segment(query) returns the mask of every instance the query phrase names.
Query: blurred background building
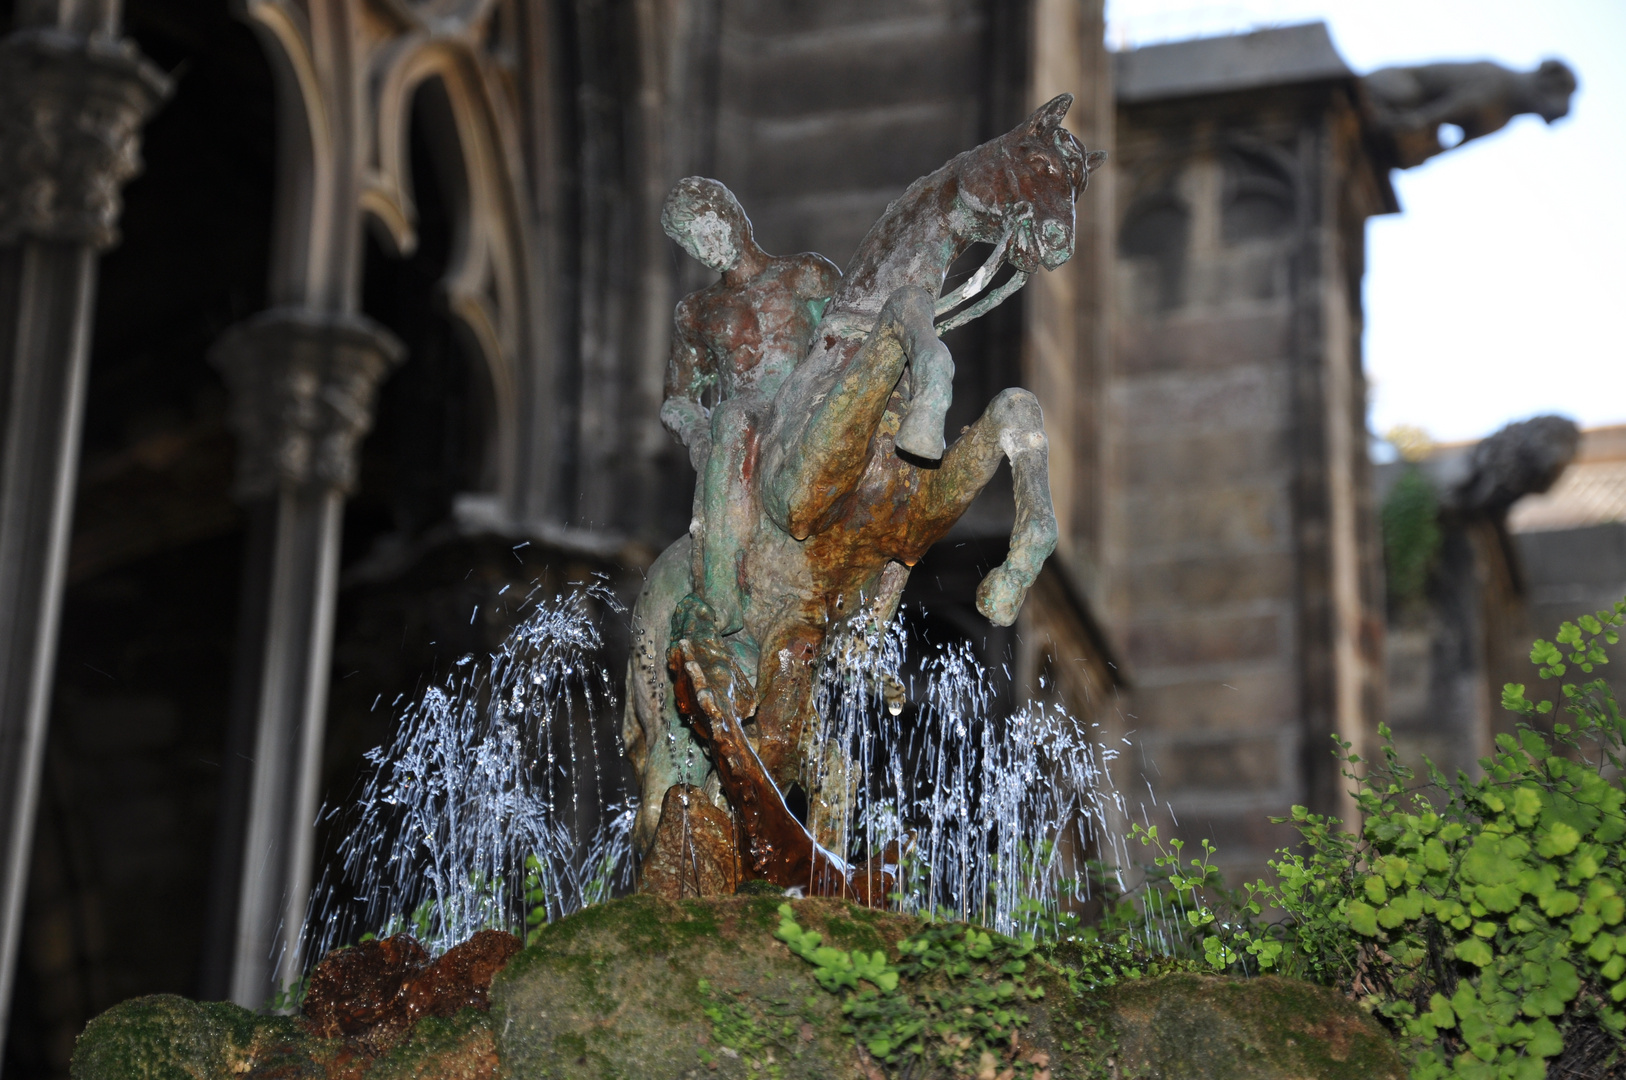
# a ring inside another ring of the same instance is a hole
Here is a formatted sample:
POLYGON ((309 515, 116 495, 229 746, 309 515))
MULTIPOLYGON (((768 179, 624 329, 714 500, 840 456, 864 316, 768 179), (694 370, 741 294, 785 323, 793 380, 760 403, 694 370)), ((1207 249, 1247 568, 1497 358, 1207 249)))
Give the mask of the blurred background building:
MULTIPOLYGON (((1373 472, 1362 356, 1365 221, 1398 210, 1390 173, 1441 151, 1440 127, 1568 106, 1565 72, 1352 72, 1320 23, 1108 53, 1101 0, 826 0, 244 0, 16 0, 0 7, 0 552, 0 821, 5 849, 0 979, 10 979, 5 1075, 61 1076, 85 1020, 125 997, 162 990, 260 1004, 329 840, 311 825, 319 802, 342 803, 399 702, 506 633, 516 596, 600 575, 629 600, 653 557, 688 526, 693 475, 657 419, 673 303, 708 277, 661 234, 658 208, 676 178, 705 173, 736 191, 770 253, 817 250, 839 263, 906 184, 1070 90, 1074 133, 1113 154, 1081 200, 1075 258, 953 336, 956 431, 1005 386, 1028 385, 1044 405, 1062 543, 1012 631, 988 627, 970 602, 977 579, 1002 558, 1012 512, 1005 478, 914 572, 906 600, 933 641, 966 640, 1009 675, 1008 695, 1055 697, 1126 746, 1117 779, 1135 813, 1217 841, 1228 872, 1254 874, 1287 835, 1267 822, 1296 802, 1347 814, 1331 736, 1367 746, 1386 716, 1409 751, 1471 763, 1494 725, 1495 681, 1531 631, 1626 592, 1622 429, 1550 432, 1539 464, 1476 503, 1462 493, 1503 459, 1447 446, 1373 472), (1399 477, 1436 531, 1403 597, 1386 585, 1384 523, 1399 477)), ((613 671, 624 661, 626 616, 604 608, 613 671)))

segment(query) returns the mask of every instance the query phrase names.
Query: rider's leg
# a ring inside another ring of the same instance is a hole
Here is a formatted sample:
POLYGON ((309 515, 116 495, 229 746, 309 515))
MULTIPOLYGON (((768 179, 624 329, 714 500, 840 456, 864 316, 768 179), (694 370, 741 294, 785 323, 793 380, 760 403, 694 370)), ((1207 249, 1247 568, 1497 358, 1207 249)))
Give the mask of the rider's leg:
POLYGON ((898 289, 888 299, 873 330, 820 400, 793 446, 782 448, 784 455, 765 487, 766 508, 775 521, 795 538, 804 539, 822 527, 833 508, 855 487, 868 464, 870 443, 911 353, 934 353, 933 359, 920 361, 926 369, 952 372, 952 361, 931 330, 933 299, 925 290, 912 286, 898 289))
POLYGON ((899 312, 904 324, 910 361, 911 396, 894 443, 897 448, 915 456, 932 461, 940 460, 944 453, 944 424, 952 401, 954 366, 951 353, 936 335, 932 308, 913 305, 899 312))
POLYGON ((711 450, 701 481, 697 502, 701 507, 694 560, 697 590, 715 614, 718 632, 725 635, 737 632, 743 625, 743 603, 739 581, 739 563, 746 536, 753 526, 755 508, 745 476, 746 461, 757 427, 756 402, 743 397, 722 402, 712 413, 711 450))
POLYGON ((941 468, 923 473, 923 494, 928 518, 954 521, 994 476, 1002 456, 1010 461, 1014 483, 1015 521, 1006 560, 983 579, 977 591, 977 609, 998 626, 1013 624, 1026 593, 1057 543, 1058 530, 1049 490, 1047 444, 1038 400, 1027 390, 1008 389, 999 394, 980 417, 945 453, 941 468))

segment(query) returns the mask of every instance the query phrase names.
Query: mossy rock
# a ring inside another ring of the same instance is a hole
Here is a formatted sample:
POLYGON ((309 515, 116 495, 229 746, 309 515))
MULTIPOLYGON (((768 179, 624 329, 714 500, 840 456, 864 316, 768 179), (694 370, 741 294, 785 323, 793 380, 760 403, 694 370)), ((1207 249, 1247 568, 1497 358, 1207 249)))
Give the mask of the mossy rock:
POLYGON ((1122 984, 1108 992, 1108 1022, 1118 1042, 1111 1066, 1122 1077, 1201 1078, 1208 1080, 1259 1080, 1302 1077, 1331 1080, 1401 1080, 1407 1073, 1394 1043, 1365 1013, 1335 992, 1311 984, 1270 976, 1241 980, 1190 974, 1176 974, 1122 984))
MULTIPOLYGON (((588 910, 546 928, 538 942, 510 962, 492 984, 492 1017, 505 1074, 513 1080, 714 1077, 720 1080, 773 1075, 787 1080, 821 1080, 858 1075, 858 1057, 851 1037, 841 1034, 840 998, 819 988, 808 965, 773 937, 784 895, 757 895, 723 900, 670 902, 640 895, 588 910)), ((913 919, 882 914, 834 901, 803 901, 795 904, 801 925, 824 933, 826 944, 847 949, 888 949, 919 926, 913 919)))
POLYGON ((242 1075, 249 1064, 271 1044, 298 1039, 299 1031, 296 1022, 285 1018, 261 1017, 233 1005, 221 1003, 197 1003, 176 995, 155 995, 126 1001, 92 1020, 77 1040, 70 1071, 74 1080, 113 1080, 118 1077, 139 1080, 187 1080, 242 1075))
POLYGON ((77 1040, 70 1068, 71 1080, 335 1080, 365 1075, 369 1080, 492 1080, 497 1074, 497 1059, 487 1014, 468 1009, 449 1019, 427 1018, 382 1055, 368 1059, 353 1042, 312 1038, 295 1018, 257 1014, 229 1003, 199 1003, 174 995, 154 995, 124 1002, 92 1020, 77 1040))
MULTIPOLYGON (((163 995, 127 1002, 93 1021, 80 1039, 73 1063, 73 1080, 233 1080, 277 1077, 476 1080, 499 1076, 509 1080, 860 1080, 881 1075, 842 1029, 841 997, 820 988, 810 966, 773 937, 783 896, 760 895, 673 903, 641 895, 598 906, 545 928, 538 942, 511 960, 492 983, 490 1014, 467 1010, 451 1020, 423 1021, 382 1057, 367 1060, 351 1042, 312 1039, 296 1021, 163 995)), ((1052 1080, 1111 1078, 1115 1080, 1401 1080, 1406 1072, 1392 1042, 1361 1010, 1333 992, 1276 977, 1241 980, 1186 974, 1136 981, 1081 998, 1070 993, 1064 972, 1033 961, 1025 977, 1046 995, 1023 1004, 1022 1046, 1047 1056, 1052 1080)), ((921 928, 920 921, 826 899, 793 902, 797 922, 839 949, 886 950, 921 928)))

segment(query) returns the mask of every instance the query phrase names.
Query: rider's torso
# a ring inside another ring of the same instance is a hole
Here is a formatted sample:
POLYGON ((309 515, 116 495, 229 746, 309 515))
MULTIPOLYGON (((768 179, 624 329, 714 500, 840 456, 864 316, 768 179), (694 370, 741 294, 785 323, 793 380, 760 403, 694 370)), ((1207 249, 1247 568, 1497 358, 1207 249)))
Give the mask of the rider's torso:
POLYGON ((806 352, 820 306, 797 294, 795 279, 801 268, 796 258, 776 258, 743 288, 725 290, 716 286, 703 292, 694 311, 700 334, 718 376, 720 397, 724 399, 760 390, 771 393, 806 352))

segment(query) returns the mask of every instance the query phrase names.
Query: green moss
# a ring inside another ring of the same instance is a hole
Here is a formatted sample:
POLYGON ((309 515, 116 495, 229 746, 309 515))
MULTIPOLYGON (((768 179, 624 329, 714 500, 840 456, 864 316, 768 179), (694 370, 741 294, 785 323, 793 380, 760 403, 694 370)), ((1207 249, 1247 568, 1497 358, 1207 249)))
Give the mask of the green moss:
POLYGON ((770 933, 778 922, 777 907, 786 900, 782 892, 776 894, 758 895, 743 899, 738 908, 741 920, 753 927, 758 928, 770 933))
POLYGON ((491 1031, 489 1013, 466 1007, 451 1018, 430 1017, 419 1021, 403 1042, 392 1048, 369 1068, 366 1080, 415 1080, 419 1078, 438 1078, 456 1075, 458 1066, 473 1063, 494 1054, 494 1041, 491 1031))
POLYGON ((679 906, 688 917, 686 919, 668 924, 669 931, 677 938, 688 941, 716 936, 718 929, 715 905, 696 899, 679 901, 679 906))
POLYGON ((857 949, 872 951, 893 944, 888 941, 884 941, 873 922, 861 922, 852 916, 852 912, 863 910, 853 906, 845 916, 832 915, 825 920, 826 940, 830 945, 850 950, 857 949))
POLYGON ((74 1080, 197 1080, 201 1077, 228 1076, 260 1045, 303 1040, 303 1033, 296 1023, 288 1018, 259 1016, 229 1003, 196 1003, 175 995, 155 995, 126 1001, 92 1020, 78 1039, 69 1072, 74 1080))
MULTIPOLYGON (((851 1074, 858 1063, 852 1041, 842 1033, 838 1005, 815 986, 799 961, 770 936, 783 895, 668 903, 641 896, 612 902, 590 916, 565 919, 507 967, 494 984, 492 1021, 504 1070, 511 1077, 585 1078, 693 1076, 731 1080, 799 1080, 851 1074)), ((807 902, 809 920, 842 914, 845 906, 829 901, 807 902)))
POLYGON ((1198 1076, 1221 1080, 1259 1080, 1263 1078, 1311 1076, 1324 1080, 1400 1080, 1407 1074, 1395 1044, 1371 1019, 1337 993, 1306 983, 1274 977, 1239 979, 1190 974, 1177 974, 1127 983, 1103 993, 1110 1006, 1104 1018, 1117 1037, 1120 1067, 1129 1072, 1171 1077, 1198 1076))

